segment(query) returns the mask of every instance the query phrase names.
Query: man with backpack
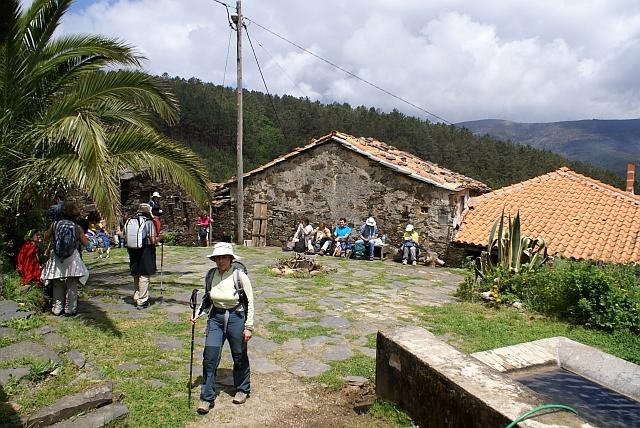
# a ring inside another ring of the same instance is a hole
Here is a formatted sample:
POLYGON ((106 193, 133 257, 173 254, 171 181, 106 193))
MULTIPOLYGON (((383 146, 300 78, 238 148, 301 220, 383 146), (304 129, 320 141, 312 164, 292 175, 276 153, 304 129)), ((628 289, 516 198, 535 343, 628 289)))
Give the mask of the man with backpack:
POLYGON ((250 393, 250 368, 247 350, 247 343, 251 338, 253 329, 254 305, 252 287, 244 265, 238 261, 231 244, 222 242, 215 245, 212 254, 206 256, 216 263, 216 268, 210 269, 206 276, 203 299, 196 315, 190 319, 194 325, 198 318, 208 312, 205 346, 203 356, 203 376, 199 404, 197 410, 197 414, 206 414, 213 407, 215 398, 216 373, 225 340, 228 340, 233 360, 233 376, 236 393, 233 399, 233 404, 244 404, 250 393))
POLYGON ((125 239, 129 258, 131 273, 134 279, 134 293, 133 300, 137 309, 143 309, 148 308, 150 276, 156 273, 157 268, 156 261, 156 250, 155 246, 158 240, 151 207, 149 204, 144 203, 139 205, 138 213, 127 220, 124 230, 125 239))
POLYGON ((52 313, 57 316, 64 314, 68 316, 73 316, 77 313, 78 295, 78 287, 87 283, 89 272, 82 260, 78 248, 87 245, 88 241, 83 230, 75 221, 80 216, 80 210, 74 202, 66 201, 63 205, 58 221, 53 222, 45 234, 46 239, 51 238, 52 250, 49 259, 43 268, 41 278, 45 282, 50 282, 52 293, 52 313))

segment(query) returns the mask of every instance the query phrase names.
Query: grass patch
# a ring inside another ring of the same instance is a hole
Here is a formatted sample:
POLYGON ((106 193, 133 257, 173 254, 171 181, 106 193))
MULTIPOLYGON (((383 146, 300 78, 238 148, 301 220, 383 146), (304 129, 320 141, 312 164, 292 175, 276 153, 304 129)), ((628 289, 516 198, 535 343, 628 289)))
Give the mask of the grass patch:
POLYGON ((419 307, 417 324, 427 328, 435 334, 450 333, 453 337, 450 343, 465 352, 470 353, 492 349, 555 336, 564 336, 582 343, 592 346, 636 364, 640 364, 640 336, 627 331, 619 331, 612 333, 587 329, 580 326, 574 326, 567 323, 553 320, 537 314, 523 313, 509 307, 490 308, 481 304, 468 303, 450 304, 437 307, 419 307))
POLYGON ((410 417, 399 408, 392 403, 379 399, 377 399, 368 411, 369 414, 378 419, 386 421, 390 426, 397 427, 413 427, 414 425, 410 417))
POLYGON ((365 345, 365 347, 373 349, 376 349, 377 343, 377 333, 371 333, 366 336, 367 342, 365 345))
POLYGON ((347 359, 340 361, 335 361, 328 363, 332 368, 314 379, 328 385, 334 389, 338 389, 345 384, 344 376, 361 376, 367 378, 371 383, 375 382, 375 359, 368 357, 358 352, 357 354, 347 359))
POLYGON ((40 315, 33 315, 27 318, 18 318, 12 319, 5 323, 3 323, 3 326, 11 328, 17 331, 27 331, 43 326, 45 322, 44 316, 40 315))
POLYGON ((326 336, 332 333, 334 329, 317 325, 299 328, 293 331, 286 331, 280 330, 280 326, 284 323, 272 321, 266 324, 266 328, 270 333, 269 339, 279 344, 281 344, 293 338, 298 338, 302 340, 318 336, 326 336))

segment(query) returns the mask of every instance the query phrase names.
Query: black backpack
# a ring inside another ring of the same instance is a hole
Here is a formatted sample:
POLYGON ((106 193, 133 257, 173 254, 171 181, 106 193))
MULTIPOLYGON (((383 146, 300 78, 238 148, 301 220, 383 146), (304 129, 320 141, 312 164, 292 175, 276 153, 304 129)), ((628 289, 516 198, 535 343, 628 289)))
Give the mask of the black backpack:
MULTIPOLYGON (((231 265, 232 274, 233 276, 234 286, 239 297, 239 303, 243 306, 245 319, 248 315, 248 299, 244 290, 242 284, 236 271, 241 271, 248 275, 248 271, 245 265, 241 262, 234 260, 231 265)), ((212 305, 209 293, 211 289, 213 277, 217 271, 217 267, 214 267, 207 272, 205 280, 205 291, 202 304, 204 308, 212 305)))

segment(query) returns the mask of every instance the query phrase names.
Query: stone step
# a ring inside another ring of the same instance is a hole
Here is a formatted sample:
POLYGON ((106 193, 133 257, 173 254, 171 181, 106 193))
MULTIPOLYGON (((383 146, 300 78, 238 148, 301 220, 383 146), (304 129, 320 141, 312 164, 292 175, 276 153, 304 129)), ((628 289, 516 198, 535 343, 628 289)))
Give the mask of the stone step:
POLYGON ((101 385, 77 394, 69 395, 61 398, 51 405, 43 408, 34 414, 23 419, 24 426, 33 427, 41 427, 51 425, 55 423, 63 421, 79 414, 113 402, 112 383, 108 382, 101 385))
POLYGON ((90 413, 57 423, 50 426, 57 428, 101 428, 107 426, 114 421, 126 417, 128 414, 128 409, 123 403, 113 403, 108 405, 101 407, 90 413))

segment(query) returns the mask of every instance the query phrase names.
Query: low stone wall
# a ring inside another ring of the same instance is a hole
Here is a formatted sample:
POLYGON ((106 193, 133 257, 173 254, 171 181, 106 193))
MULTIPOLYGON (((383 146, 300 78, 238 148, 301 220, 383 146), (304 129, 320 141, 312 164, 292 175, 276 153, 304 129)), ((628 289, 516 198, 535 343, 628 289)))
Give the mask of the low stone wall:
MULTIPOLYGON (((415 423, 422 427, 503 427, 522 414, 543 403, 539 396, 529 389, 476 359, 459 351, 439 340, 435 336, 423 329, 409 326, 392 332, 379 332, 377 339, 376 392, 382 398, 397 404, 409 414, 415 423)), ((590 426, 575 415, 567 413, 554 413, 537 416, 519 423, 519 427, 585 427, 590 426)))

